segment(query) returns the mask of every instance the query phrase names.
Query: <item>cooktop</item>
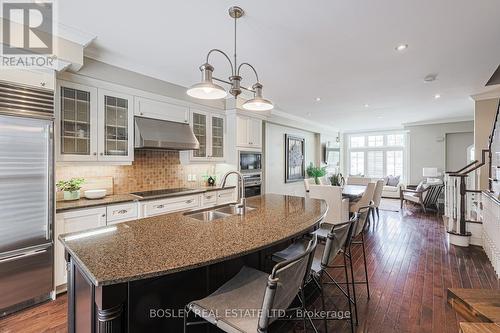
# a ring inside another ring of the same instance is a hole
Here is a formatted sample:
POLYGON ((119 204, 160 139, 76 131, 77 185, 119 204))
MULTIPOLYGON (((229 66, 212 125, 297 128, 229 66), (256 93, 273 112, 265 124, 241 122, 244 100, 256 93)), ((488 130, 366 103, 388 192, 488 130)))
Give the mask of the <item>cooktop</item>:
POLYGON ((137 192, 130 193, 133 195, 138 196, 142 198, 146 198, 161 197, 183 193, 196 192, 197 190, 196 189, 184 188, 172 188, 168 189, 163 189, 147 191, 137 192))

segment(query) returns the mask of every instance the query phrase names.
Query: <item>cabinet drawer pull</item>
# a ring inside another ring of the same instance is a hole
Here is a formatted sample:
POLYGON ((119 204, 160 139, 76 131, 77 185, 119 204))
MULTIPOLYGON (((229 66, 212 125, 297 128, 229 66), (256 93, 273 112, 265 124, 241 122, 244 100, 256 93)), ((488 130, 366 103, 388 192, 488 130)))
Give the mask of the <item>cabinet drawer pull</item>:
POLYGON ((210 199, 214 196, 211 195, 210 196, 206 196, 206 199, 210 199))
POLYGON ((187 200, 186 203, 189 204, 193 202, 193 200, 191 199, 189 200, 187 200))
POLYGON ((114 214, 124 214, 128 213, 128 210, 122 209, 123 210, 114 211, 114 214))
POLYGON ((160 209, 164 208, 164 205, 162 204, 160 205, 155 205, 154 208, 160 209))

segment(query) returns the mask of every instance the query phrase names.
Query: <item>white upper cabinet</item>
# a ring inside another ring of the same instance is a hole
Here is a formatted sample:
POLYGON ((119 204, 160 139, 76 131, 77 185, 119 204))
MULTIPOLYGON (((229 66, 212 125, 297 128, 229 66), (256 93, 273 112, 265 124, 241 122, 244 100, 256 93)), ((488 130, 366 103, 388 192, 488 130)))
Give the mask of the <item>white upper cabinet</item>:
POLYGON ((262 120, 260 119, 242 116, 238 115, 236 118, 236 134, 237 146, 243 147, 262 148, 262 120))
POLYGON ((190 123, 194 133, 199 142, 200 146, 199 150, 194 150, 190 152, 190 161, 224 161, 225 133, 225 120, 222 115, 195 109, 191 109, 190 123))
POLYGON ((111 91, 99 89, 98 94, 99 101, 98 104, 98 161, 133 161, 134 155, 133 99, 132 96, 111 91))
POLYGON ((58 140, 56 140, 56 148, 57 156, 59 161, 97 161, 98 137, 98 105, 97 101, 98 97, 96 88, 70 82, 63 81, 59 81, 57 85, 56 94, 56 131, 58 140))
POLYGON ((163 102, 141 97, 135 97, 135 115, 150 118, 170 121, 187 123, 188 121, 189 108, 186 106, 179 105, 163 102))
POLYGON ((133 122, 133 96, 66 81, 59 81, 57 85, 57 93, 56 128, 57 138, 56 148, 58 161, 79 162, 97 161, 102 162, 123 162, 130 163, 133 159, 133 141, 134 137, 133 122))

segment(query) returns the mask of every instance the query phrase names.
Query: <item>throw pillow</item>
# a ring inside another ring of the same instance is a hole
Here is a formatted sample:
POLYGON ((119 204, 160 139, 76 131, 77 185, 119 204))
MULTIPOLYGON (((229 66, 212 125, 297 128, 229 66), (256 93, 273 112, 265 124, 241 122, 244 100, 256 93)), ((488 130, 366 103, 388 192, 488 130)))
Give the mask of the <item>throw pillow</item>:
POLYGON ((397 176, 395 177, 391 175, 389 176, 388 177, 387 186, 398 186, 400 178, 400 176, 397 176))
POLYGON ((425 189, 427 186, 427 185, 423 179, 422 182, 421 180, 416 189, 417 193, 418 192, 425 190, 425 189))

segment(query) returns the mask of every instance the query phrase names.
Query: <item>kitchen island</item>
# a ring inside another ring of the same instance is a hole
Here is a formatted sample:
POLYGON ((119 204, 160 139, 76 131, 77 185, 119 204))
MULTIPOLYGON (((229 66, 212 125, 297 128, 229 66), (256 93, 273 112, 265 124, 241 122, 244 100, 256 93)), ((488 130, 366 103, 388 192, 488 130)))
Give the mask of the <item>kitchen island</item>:
MULTIPOLYGON (((146 218, 59 237, 65 249, 65 254, 68 265, 68 315, 70 332, 181 332, 184 306, 191 301, 208 295, 233 276, 244 265, 268 271, 272 268, 272 263, 267 258, 269 254, 286 246, 294 239, 312 231, 326 214, 327 206, 322 200, 272 194, 248 198, 247 205, 254 208, 243 215, 229 215, 213 221, 199 221, 182 212, 146 218)), ((205 331, 205 327, 191 327, 190 332, 205 331)))

